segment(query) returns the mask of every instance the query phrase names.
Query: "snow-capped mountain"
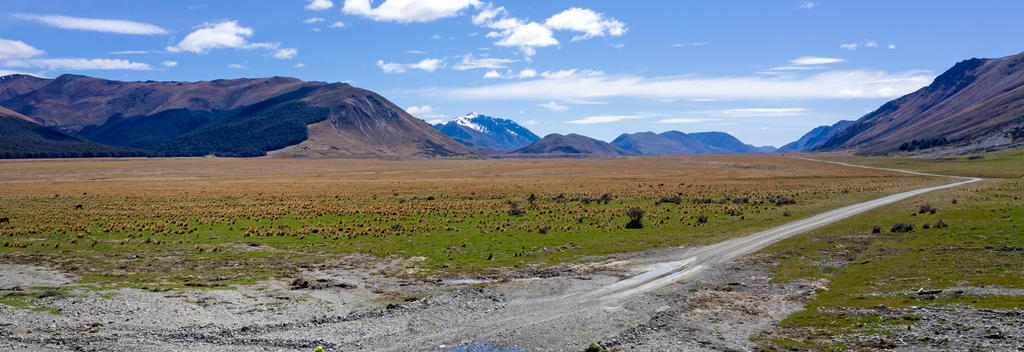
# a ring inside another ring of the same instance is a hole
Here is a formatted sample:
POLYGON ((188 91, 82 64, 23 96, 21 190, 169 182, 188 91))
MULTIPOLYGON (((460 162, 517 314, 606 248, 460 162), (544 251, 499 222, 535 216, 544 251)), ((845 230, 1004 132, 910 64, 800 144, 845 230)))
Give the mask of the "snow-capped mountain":
POLYGON ((539 140, 539 137, 524 127, 511 120, 492 117, 475 113, 472 113, 434 125, 440 131, 460 143, 481 152, 488 153, 523 147, 539 140))

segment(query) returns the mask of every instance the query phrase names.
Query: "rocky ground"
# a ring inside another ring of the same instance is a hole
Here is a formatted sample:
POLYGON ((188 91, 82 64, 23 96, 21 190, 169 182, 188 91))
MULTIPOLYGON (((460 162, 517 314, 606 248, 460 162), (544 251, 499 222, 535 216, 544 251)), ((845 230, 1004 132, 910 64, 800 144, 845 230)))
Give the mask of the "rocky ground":
MULTIPOLYGON (((20 351, 59 350, 121 350, 144 351, 183 350, 312 350, 319 345, 330 351, 372 350, 377 351, 581 351, 592 344, 603 348, 626 351, 660 351, 683 350, 746 351, 759 347, 758 337, 771 337, 777 322, 803 306, 826 283, 805 281, 787 284, 772 284, 766 270, 773 264, 756 255, 711 268, 692 278, 626 299, 587 299, 587 294, 693 250, 682 248, 632 254, 543 270, 520 270, 483 280, 404 279, 378 274, 407 264, 398 260, 383 264, 342 267, 225 290, 202 290, 153 292, 137 289, 97 290, 71 285, 73 278, 38 267, 0 263, 1 290, 4 295, 38 291, 40 287, 64 287, 56 294, 36 299, 33 303, 53 309, 48 311, 0 306, 0 349, 20 351)), ((914 314, 922 318, 911 330, 886 336, 865 336, 854 343, 867 348, 918 350, 945 349, 1011 350, 1022 347, 1024 319, 1020 313, 948 308, 915 308, 914 314)), ((907 311, 893 309, 885 314, 904 315, 907 311)))

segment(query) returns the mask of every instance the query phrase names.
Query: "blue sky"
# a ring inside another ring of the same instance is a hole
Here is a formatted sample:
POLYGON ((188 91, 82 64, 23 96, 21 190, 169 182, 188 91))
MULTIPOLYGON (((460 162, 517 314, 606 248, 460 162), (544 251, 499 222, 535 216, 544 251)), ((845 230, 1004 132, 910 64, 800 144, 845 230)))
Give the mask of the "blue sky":
POLYGON ((42 1, 6 0, 0 23, 0 74, 25 73, 48 77, 71 73, 121 80, 204 80, 245 77, 288 76, 317 81, 339 81, 375 91, 427 121, 456 117, 471 111, 516 120, 539 134, 575 132, 610 141, 622 132, 679 130, 685 132, 728 131, 748 143, 781 146, 816 126, 859 117, 889 100, 919 88, 958 61, 973 57, 1001 57, 1021 52, 1023 1, 676 1, 292 0, 270 1, 42 1))

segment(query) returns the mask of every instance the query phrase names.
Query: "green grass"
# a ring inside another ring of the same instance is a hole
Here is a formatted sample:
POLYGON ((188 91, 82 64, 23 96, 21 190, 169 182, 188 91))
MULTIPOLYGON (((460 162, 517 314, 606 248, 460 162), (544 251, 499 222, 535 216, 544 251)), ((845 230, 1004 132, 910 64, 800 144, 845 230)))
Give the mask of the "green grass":
POLYGON ((1024 148, 994 153, 972 154, 955 156, 932 158, 880 157, 815 156, 813 158, 847 162, 862 165, 887 168, 911 170, 946 175, 967 176, 985 178, 1024 178, 1024 148))
MULTIPOLYGON (((781 283, 804 279, 823 279, 828 281, 828 288, 819 292, 801 311, 787 317, 764 343, 771 348, 788 349, 846 350, 857 335, 882 334, 915 323, 915 319, 894 319, 890 316, 872 313, 880 306, 898 309, 913 306, 966 306, 991 309, 1024 309, 1024 295, 973 296, 956 292, 955 287, 1024 288, 1024 221, 1024 179, 993 179, 952 189, 938 191, 890 205, 778 243, 760 252, 778 259, 778 265, 773 270, 773 279, 781 283), (896 222, 915 224, 914 232, 893 234, 889 229, 896 222), (941 295, 919 295, 913 292, 920 289, 946 289, 941 295), (939 209, 936 214, 919 214, 919 206, 928 204, 939 209), (934 224, 941 218, 949 228, 935 228, 934 224), (882 233, 871 233, 874 225, 882 227, 882 233)), ((973 170, 969 175, 989 175, 1008 174, 1004 167, 1007 158, 1020 158, 1019 154, 1010 153, 968 161, 963 165, 943 166, 921 161, 890 161, 889 165, 872 158, 862 164, 886 167, 899 167, 931 172, 954 173, 958 170, 973 170)))
MULTIPOLYGON (((339 259, 354 253, 368 260, 391 257, 410 259, 410 268, 399 268, 385 274, 402 276, 449 275, 484 275, 509 268, 540 267, 598 256, 683 245, 704 245, 739 236, 831 209, 906 189, 941 182, 934 178, 892 177, 893 185, 881 180, 859 192, 843 186, 819 187, 798 191, 760 192, 747 203, 719 202, 726 196, 752 196, 749 192, 717 195, 711 204, 698 204, 687 198, 680 204, 654 204, 659 197, 618 197, 607 203, 554 200, 555 195, 543 194, 532 204, 526 200, 528 194, 517 197, 473 196, 451 197, 401 196, 373 199, 338 199, 331 197, 297 200, 268 196, 247 198, 190 199, 134 198, 114 200, 96 197, 14 198, 0 199, 0 209, 14 221, 0 227, 0 253, 15 262, 47 265, 80 276, 79 283, 101 288, 130 287, 153 290, 228 288, 271 278, 293 275, 304 268, 329 267, 352 259, 339 259), (636 206, 645 209, 644 229, 625 229, 625 210, 636 206), (794 197, 796 204, 778 206, 766 199, 784 195, 794 197), (527 213, 517 216, 509 214, 508 200, 516 200, 527 213), (304 210, 317 207, 336 208, 341 211, 304 210), (708 223, 696 222, 697 215, 707 215, 708 223), (242 214, 225 218, 217 214, 242 214), (550 226, 546 234, 538 230, 550 226)), ((811 183, 857 184, 856 177, 798 180, 811 183)), ((674 195, 681 190, 665 186, 664 194, 674 195)))

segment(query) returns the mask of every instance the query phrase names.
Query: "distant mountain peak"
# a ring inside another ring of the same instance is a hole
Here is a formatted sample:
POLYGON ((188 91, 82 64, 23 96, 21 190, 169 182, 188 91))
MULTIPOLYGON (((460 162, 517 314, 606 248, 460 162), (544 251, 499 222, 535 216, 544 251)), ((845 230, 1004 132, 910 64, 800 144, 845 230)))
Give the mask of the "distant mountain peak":
POLYGON ((471 112, 463 116, 456 117, 435 125, 439 130, 462 144, 481 152, 488 153, 518 148, 540 140, 535 134, 512 120, 488 116, 474 112, 471 112))

